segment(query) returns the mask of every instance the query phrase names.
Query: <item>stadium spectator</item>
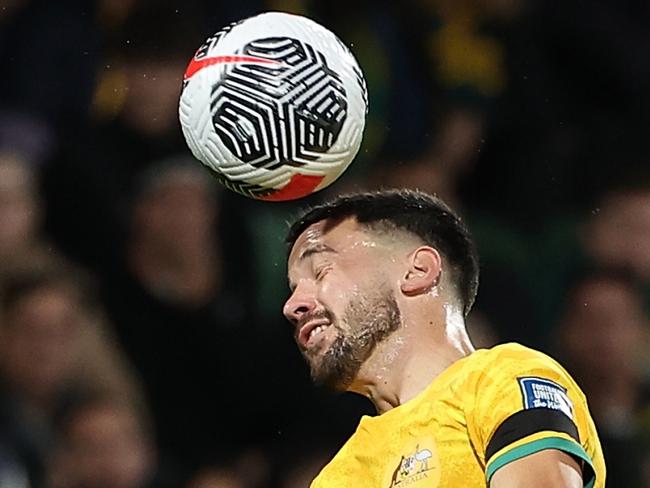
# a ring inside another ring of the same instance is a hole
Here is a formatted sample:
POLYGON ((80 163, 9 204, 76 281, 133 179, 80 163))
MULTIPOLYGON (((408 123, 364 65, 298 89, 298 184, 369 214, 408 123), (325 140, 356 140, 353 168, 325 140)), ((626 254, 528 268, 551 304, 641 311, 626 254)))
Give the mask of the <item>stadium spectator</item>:
POLYGON ((152 409, 154 426, 165 455, 178 458, 188 474, 221 449, 229 450, 256 432, 256 422, 268 421, 259 417, 258 391, 247 386, 257 378, 252 373, 261 365, 250 360, 264 343, 264 330, 252 318, 255 306, 249 299, 254 293, 250 264, 245 258, 247 245, 246 234, 237 230, 242 222, 232 222, 237 214, 224 211, 221 193, 211 177, 203 168, 184 157, 162 161, 138 176, 138 191, 132 202, 130 229, 121 264, 102 276, 107 307, 121 343, 143 380, 152 409))
POLYGON ((156 449, 142 414, 133 404, 122 398, 90 394, 73 400, 58 413, 57 427, 58 437, 50 463, 49 484, 52 488, 160 488, 176 486, 169 475, 164 475, 158 467, 156 449))
POLYGON ((35 170, 26 160, 15 153, 0 152, 0 274, 29 260, 35 259, 37 255, 47 255, 47 245, 41 241, 41 202, 38 190, 37 177, 35 170))
POLYGON ((564 313, 560 321, 557 336, 558 342, 556 346, 564 357, 566 365, 575 376, 587 396, 592 413, 599 429, 599 433, 608 464, 608 481, 614 486, 641 486, 641 471, 643 458, 642 427, 645 422, 649 405, 647 369, 648 334, 650 330, 650 321, 644 310, 642 296, 637 282, 624 272, 601 270, 583 276, 572 286, 567 295, 564 313))
POLYGON ((66 139, 64 146, 48 167, 44 177, 48 210, 47 228, 60 247, 73 258, 94 270, 104 271, 115 265, 118 259, 117 250, 123 245, 127 231, 128 203, 135 190, 137 175, 158 159, 181 153, 188 154, 178 122, 177 105, 189 52, 193 53, 202 40, 197 31, 196 19, 187 7, 181 16, 173 5, 144 1, 135 5, 107 48, 110 70, 105 70, 97 90, 96 117, 74 136, 66 139))
POLYGON ((582 215, 569 212, 561 219, 555 219, 539 233, 539 237, 533 248, 537 259, 534 267, 534 279, 536 307, 542 323, 558 323, 564 290, 587 268, 614 268, 624 270, 638 281, 646 305, 650 305, 650 184, 647 171, 631 171, 624 169, 620 173, 582 215))
POLYGON ((88 107, 91 100, 97 65, 100 61, 100 34, 96 28, 94 16, 96 1, 62 0, 54 4, 45 0, 9 1, 8 9, 1 12, 12 20, 0 29, 0 70, 3 74, 0 84, 0 144, 18 153, 32 163, 41 163, 49 159, 57 148, 60 139, 75 133, 88 122, 88 107))
POLYGON ((0 282, 0 387, 2 394, 0 398, 0 450, 11 459, 16 470, 26 474, 31 486, 42 486, 44 478, 44 460, 53 442, 52 419, 59 402, 74 391, 92 387, 117 392, 122 395, 135 395, 135 385, 118 352, 112 348, 107 335, 102 336, 99 318, 93 314, 94 307, 89 298, 89 287, 68 268, 56 263, 47 268, 25 269, 5 275, 0 282))
POLYGON ((592 260, 605 266, 612 266, 626 269, 642 282, 650 284, 650 182, 648 175, 634 175, 635 180, 609 189, 602 198, 591 219, 584 234, 583 243, 586 253, 592 260))
POLYGON ((221 270, 225 265, 220 254, 222 245, 217 235, 218 210, 217 191, 212 180, 206 172, 186 157, 165 162, 143 175, 139 194, 133 208, 132 232, 127 251, 128 266, 141 283, 155 296, 161 300, 193 308, 209 303, 212 298, 223 285, 221 270))

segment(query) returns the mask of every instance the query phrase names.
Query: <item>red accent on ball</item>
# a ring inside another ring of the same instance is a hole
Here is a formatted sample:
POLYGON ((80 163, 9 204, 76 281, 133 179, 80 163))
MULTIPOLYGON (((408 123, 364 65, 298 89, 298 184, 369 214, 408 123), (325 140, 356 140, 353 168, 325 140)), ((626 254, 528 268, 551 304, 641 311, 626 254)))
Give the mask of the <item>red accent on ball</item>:
POLYGON ((274 193, 260 198, 261 200, 270 201, 282 201, 298 199, 312 193, 316 187, 320 184, 324 177, 325 176, 318 176, 294 174, 288 184, 274 193))
POLYGON ((186 81, 203 68, 217 64, 229 63, 232 64, 273 64, 278 65, 282 64, 281 62, 274 60, 252 56, 238 55, 227 55, 223 56, 217 56, 205 58, 199 60, 193 59, 188 66, 184 75, 184 81, 186 81))

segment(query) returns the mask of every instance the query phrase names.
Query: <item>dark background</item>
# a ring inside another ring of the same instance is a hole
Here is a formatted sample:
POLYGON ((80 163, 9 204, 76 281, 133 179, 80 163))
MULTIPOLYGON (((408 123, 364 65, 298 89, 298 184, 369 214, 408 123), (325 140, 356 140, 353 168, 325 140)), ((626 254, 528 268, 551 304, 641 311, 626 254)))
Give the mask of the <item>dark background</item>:
POLYGON ((303 487, 354 430, 360 415, 373 413, 367 401, 350 395, 333 396, 313 388, 280 311, 286 290, 284 237, 289 220, 304 206, 343 191, 389 187, 415 187, 441 195, 463 215, 475 235, 481 256, 482 284, 468 327, 478 347, 516 340, 558 357, 586 391, 608 460, 608 487, 650 486, 648 375, 649 371, 650 231, 650 3, 641 0, 544 2, 535 0, 280 1, 0 0, 0 487, 135 488, 164 486, 215 487, 303 487), (331 188, 307 199, 285 203, 258 203, 222 189, 189 155, 178 124, 177 106, 183 71, 195 49, 211 34, 231 22, 270 9, 309 15, 333 31, 354 51, 367 79, 370 103, 364 141, 355 162, 331 188))

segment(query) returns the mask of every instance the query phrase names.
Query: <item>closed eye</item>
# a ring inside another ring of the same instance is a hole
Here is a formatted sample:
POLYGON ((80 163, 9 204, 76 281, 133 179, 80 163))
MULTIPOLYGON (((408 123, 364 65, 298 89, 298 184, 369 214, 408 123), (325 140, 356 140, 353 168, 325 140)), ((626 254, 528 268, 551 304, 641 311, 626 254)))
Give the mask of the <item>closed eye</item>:
POLYGON ((322 266, 316 270, 315 277, 317 281, 319 281, 323 279, 331 269, 331 265, 324 265, 326 266, 322 266))

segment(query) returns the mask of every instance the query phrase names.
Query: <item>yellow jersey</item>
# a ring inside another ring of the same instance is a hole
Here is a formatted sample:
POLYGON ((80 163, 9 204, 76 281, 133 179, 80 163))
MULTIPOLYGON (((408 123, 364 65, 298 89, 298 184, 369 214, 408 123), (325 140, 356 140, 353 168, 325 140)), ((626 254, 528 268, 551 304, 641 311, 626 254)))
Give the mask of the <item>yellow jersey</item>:
POLYGON ((595 426, 589 414, 585 396, 571 377, 557 362, 542 353, 517 344, 504 344, 491 349, 479 350, 451 365, 415 398, 379 416, 364 416, 353 435, 311 484, 311 488, 435 488, 488 487, 493 473, 509 463, 545 449, 558 449, 570 454, 582 463, 584 487, 601 488, 605 487, 605 463, 595 426))

